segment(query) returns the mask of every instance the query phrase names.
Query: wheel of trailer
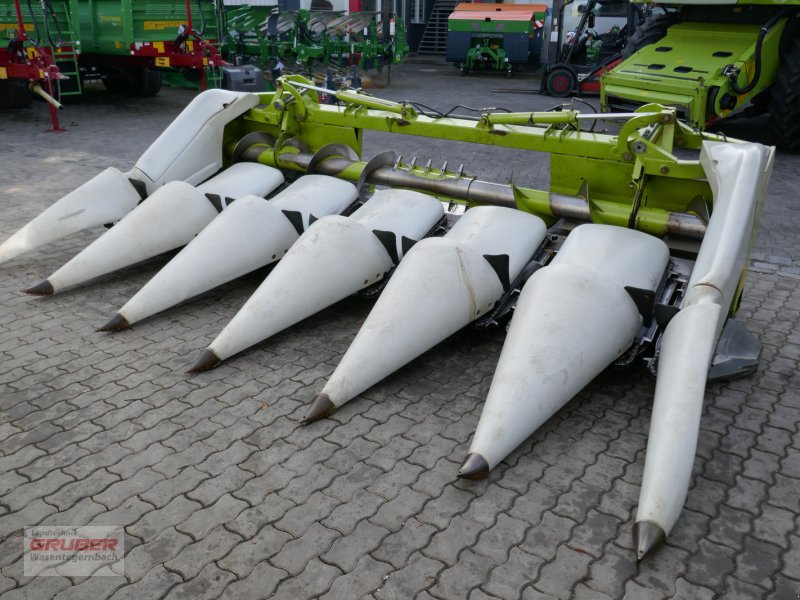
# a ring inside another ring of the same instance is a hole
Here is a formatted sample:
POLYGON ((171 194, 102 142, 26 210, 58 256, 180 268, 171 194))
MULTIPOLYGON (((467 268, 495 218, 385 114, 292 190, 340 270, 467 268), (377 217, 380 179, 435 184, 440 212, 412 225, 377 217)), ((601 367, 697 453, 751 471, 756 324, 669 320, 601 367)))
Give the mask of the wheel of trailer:
POLYGON ((552 69, 548 72, 546 82, 546 89, 549 95, 556 97, 566 97, 576 88, 577 80, 575 75, 569 68, 562 67, 552 69))
POLYGON ((32 95, 28 90, 26 81, 18 79, 7 79, 0 81, 0 108, 23 108, 29 106, 32 100, 32 95))
POLYGON ((796 40, 791 49, 784 55, 778 75, 770 91, 769 109, 770 127, 780 147, 792 151, 800 151, 800 40, 796 40))
POLYGON ((162 72, 147 68, 138 68, 136 69, 131 69, 129 73, 129 79, 131 83, 133 93, 138 96, 149 97, 155 96, 160 90, 162 86, 162 72))
POLYGON ((650 45, 663 38, 666 34, 668 28, 676 22, 676 15, 672 12, 651 17, 642 22, 627 39, 627 43, 620 54, 623 60, 629 57, 637 51, 646 46, 650 45))

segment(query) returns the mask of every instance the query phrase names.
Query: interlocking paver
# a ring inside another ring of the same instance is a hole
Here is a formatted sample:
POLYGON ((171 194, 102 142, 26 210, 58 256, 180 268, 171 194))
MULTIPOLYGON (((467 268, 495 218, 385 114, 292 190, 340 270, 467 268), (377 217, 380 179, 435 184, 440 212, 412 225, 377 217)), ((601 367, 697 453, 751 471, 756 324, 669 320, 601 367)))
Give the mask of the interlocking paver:
POLYGON ((103 598, 107 597, 120 587, 126 583, 124 577, 103 576, 105 577, 90 577, 81 583, 65 589, 59 593, 53 598, 56 600, 83 600, 87 598, 103 598))
POLYGON ((443 563, 430 559, 419 553, 415 553, 410 559, 406 567, 389 575, 381 589, 375 592, 375 596, 381 600, 399 600, 414 597, 420 592, 435 584, 438 574, 446 567, 443 563))
POLYGON ((4 497, 4 504, 8 507, 10 511, 21 511, 28 507, 31 503, 50 495, 70 483, 74 481, 72 477, 67 475, 60 471, 56 470, 39 480, 24 484, 16 488, 4 497))
POLYGON ((258 564, 247 577, 240 579, 229 584, 222 593, 219 600, 237 600, 262 597, 267 598, 271 596, 280 581, 288 577, 288 573, 274 567, 265 561, 258 564))
POLYGON ((193 467, 187 467, 180 472, 177 476, 161 481, 139 495, 141 498, 159 508, 163 507, 170 503, 175 497, 183 493, 195 490, 200 483, 208 478, 207 474, 199 471, 193 467))
POLYGON ((224 556, 241 541, 241 537, 219 526, 197 542, 185 546, 174 558, 164 563, 167 569, 178 572, 185 580, 194 579, 206 565, 224 556))
POLYGON ((181 578, 178 574, 167 571, 162 565, 157 565, 147 572, 145 576, 136 583, 131 585, 127 585, 117 590, 110 598, 110 600, 140 600, 143 598, 151 598, 166 592, 173 587, 182 582, 181 578))
POLYGON ((336 578, 327 593, 320 597, 320 600, 337 600, 341 598, 362 598, 367 592, 378 590, 392 569, 389 565, 375 560, 369 555, 364 555, 352 570, 336 578))
POLYGON ((351 534, 336 539, 328 552, 321 557, 324 561, 337 566, 345 573, 352 571, 364 553, 369 553, 380 546, 383 539, 387 537, 390 533, 387 529, 374 525, 365 519, 359 523, 351 534))
POLYGON ((331 514, 335 507, 340 506, 340 501, 320 492, 316 492, 310 497, 308 502, 293 507, 286 511, 282 518, 274 524, 280 529, 288 532, 297 538, 304 536, 309 529, 313 525, 318 522, 323 521, 331 514))
POLYGON ((144 540, 151 539, 168 527, 177 525, 186 521, 189 517, 202 508, 200 504, 181 495, 172 499, 170 503, 161 508, 147 512, 137 521, 126 528, 129 532, 144 540))
MULTIPOLYGON (((402 525, 406 518, 415 513, 425 504, 430 500, 426 495, 407 488, 402 490, 391 500, 382 504, 375 515, 370 518, 374 523, 385 527, 392 531, 397 531, 402 525)), ((433 518, 432 516, 422 519, 422 515, 417 515, 423 520, 430 522, 433 518)))
POLYGON ((584 553, 578 552, 566 546, 560 546, 558 550, 554 561, 543 566, 536 584, 537 588, 557 598, 567 599, 573 596, 573 587, 575 582, 584 579, 588 573, 588 567, 592 557, 584 553))
POLYGON ((313 558, 319 556, 328 551, 335 539, 339 537, 338 533, 318 523, 314 523, 308 529, 304 535, 285 544, 277 554, 270 561, 273 565, 282 569, 295 576, 304 570, 307 562, 313 558))
MULTIPOLYGON (((462 515, 456 515, 445 529, 435 534, 423 552, 426 556, 440 561, 450 566, 459 561, 459 555, 462 549, 472 546, 478 538, 479 533, 484 529, 483 525, 470 520, 462 515)), ((489 556, 494 552, 501 552, 505 550, 496 547, 496 538, 481 548, 472 549, 484 557, 489 556)))
POLYGON ((240 534, 246 539, 252 538, 255 533, 268 523, 272 523, 284 517, 287 511, 296 506, 292 502, 273 493, 266 497, 263 502, 256 506, 245 510, 234 520, 226 525, 226 527, 240 534))
POLYGON ((165 600, 177 600, 189 598, 196 600, 213 600, 219 596, 226 585, 235 579, 234 575, 218 568, 214 563, 205 566, 197 575, 187 582, 174 587, 167 595, 165 600))
POLYGON ((384 538, 377 549, 372 552, 373 556, 380 561, 390 564, 397 570, 403 568, 411 555, 416 551, 427 546, 431 538, 438 531, 433 526, 420 522, 413 517, 404 522, 400 530, 384 538))
POLYGON ((240 513, 248 507, 247 503, 233 497, 229 494, 225 494, 213 505, 204 509, 195 511, 187 520, 176 526, 176 530, 189 535, 194 539, 201 539, 205 537, 213 530, 219 526, 229 522, 236 518, 240 513))
POLYGON ((190 537, 179 533, 172 527, 163 530, 158 536, 127 552, 124 558, 124 573, 127 579, 133 583, 145 576, 154 566, 162 564, 176 556, 184 548, 194 542, 190 537))
POLYGON ((276 598, 298 599, 309 600, 319 598, 322 593, 329 589, 331 583, 342 573, 335 567, 327 564, 316 559, 312 559, 298 576, 283 580, 279 585, 275 593, 276 598))
POLYGON ((226 557, 218 561, 219 566, 234 573, 241 579, 246 578, 259 563, 277 554, 292 537, 288 534, 268 524, 245 543, 237 545, 226 557))
POLYGON ((3 596, 4 600, 33 600, 53 598, 55 595, 71 586, 70 580, 64 577, 56 576, 50 577, 38 577, 31 580, 32 581, 23 587, 18 587, 7 592, 3 596))

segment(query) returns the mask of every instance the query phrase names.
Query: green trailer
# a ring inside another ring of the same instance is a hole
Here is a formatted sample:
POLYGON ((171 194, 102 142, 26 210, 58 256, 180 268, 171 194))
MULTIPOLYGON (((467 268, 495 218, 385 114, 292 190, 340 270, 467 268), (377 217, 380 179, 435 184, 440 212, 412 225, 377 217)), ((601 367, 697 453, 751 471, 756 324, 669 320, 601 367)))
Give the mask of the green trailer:
MULTIPOLYGON (((163 69, 178 69, 205 85, 207 75, 213 75, 224 63, 217 50, 223 3, 213 0, 160 0, 156 2, 132 0, 41 0, 22 4, 23 20, 33 28, 39 29, 60 70, 68 79, 59 80, 58 93, 60 97, 81 94, 84 79, 100 79, 111 91, 124 91, 144 96, 156 95, 161 86, 163 69)), ((0 0, 0 34, 16 27, 12 0, 0 0)))
POLYGON ((703 130, 721 119, 769 113, 770 126, 779 143, 789 149, 800 150, 800 4, 800 0, 751 0, 712 5, 684 0, 680 3, 670 2, 665 5, 667 12, 647 19, 632 35, 624 52, 625 60, 614 70, 604 75, 601 88, 601 104, 606 111, 653 102, 676 107, 681 117, 696 129, 703 130))

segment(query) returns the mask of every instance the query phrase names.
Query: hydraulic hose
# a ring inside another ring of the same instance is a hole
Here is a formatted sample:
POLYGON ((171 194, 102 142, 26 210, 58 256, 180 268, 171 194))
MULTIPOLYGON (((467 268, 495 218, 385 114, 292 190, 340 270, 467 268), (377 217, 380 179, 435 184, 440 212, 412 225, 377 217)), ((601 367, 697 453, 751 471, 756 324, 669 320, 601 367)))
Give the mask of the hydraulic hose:
POLYGON ((737 82, 738 72, 729 74, 729 80, 733 91, 738 94, 745 94, 750 92, 757 84, 760 78, 761 72, 761 58, 763 41, 767 33, 783 18, 790 12, 786 9, 784 9, 771 18, 765 24, 759 31, 754 55, 755 69, 752 80, 745 87, 740 87, 737 82))
MULTIPOLYGON (((32 0, 27 0, 27 5, 31 20, 33 24, 35 37, 32 41, 35 46, 39 46, 41 38, 39 27, 35 14, 32 7, 32 0)), ((23 32, 19 32, 22 34, 23 32)))
POLYGON ((63 41, 63 33, 61 29, 58 17, 53 8, 50 0, 41 0, 43 12, 43 22, 46 36, 52 48, 60 48, 63 41), (57 38, 54 42, 51 30, 49 26, 49 20, 55 25, 55 29, 57 33, 57 38))
POLYGON ((198 36, 202 36, 205 34, 207 26, 205 14, 202 7, 202 0, 197 0, 196 5, 197 3, 197 9, 199 13, 201 22, 201 29, 195 32, 198 36))

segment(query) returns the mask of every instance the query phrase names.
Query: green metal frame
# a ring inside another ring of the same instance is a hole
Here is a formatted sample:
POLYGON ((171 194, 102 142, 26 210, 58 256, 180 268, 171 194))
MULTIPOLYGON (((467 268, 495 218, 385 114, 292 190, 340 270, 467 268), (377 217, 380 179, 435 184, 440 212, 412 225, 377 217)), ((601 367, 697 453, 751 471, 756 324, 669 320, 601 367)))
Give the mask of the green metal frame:
MULTIPOLYGON (((572 111, 521 113, 486 113, 477 121, 454 117, 440 118, 421 115, 409 105, 388 101, 349 91, 337 93, 341 106, 319 105, 317 94, 301 76, 281 77, 275 93, 261 95, 261 104, 227 127, 225 137, 227 154, 241 153, 241 139, 257 131, 277 140, 273 143, 254 143, 248 150, 248 158, 274 167, 298 171, 305 169, 295 158, 301 147, 313 153, 330 144, 344 144, 360 157, 364 130, 369 130, 483 144, 551 154, 551 189, 546 190, 509 186, 502 203, 538 215, 552 224, 559 215, 552 205, 558 194, 585 200, 590 221, 634 228, 659 236, 674 234, 678 222, 693 222, 701 232, 704 228, 703 213, 713 210, 712 193, 698 159, 679 158, 673 151, 698 150, 704 139, 723 141, 720 137, 700 133, 677 121, 675 109, 648 104, 632 114, 616 116, 623 125, 617 135, 594 133, 580 128, 589 116, 572 111)), ((462 175, 445 169, 398 164, 394 167, 424 180, 440 181, 464 179, 462 175)), ((336 176, 355 182, 370 172, 367 162, 358 160, 344 164, 336 176)), ((437 194, 442 200, 473 205, 482 202, 468 198, 437 194)), ((542 160, 541 155, 531 155, 531 160, 542 160)))

